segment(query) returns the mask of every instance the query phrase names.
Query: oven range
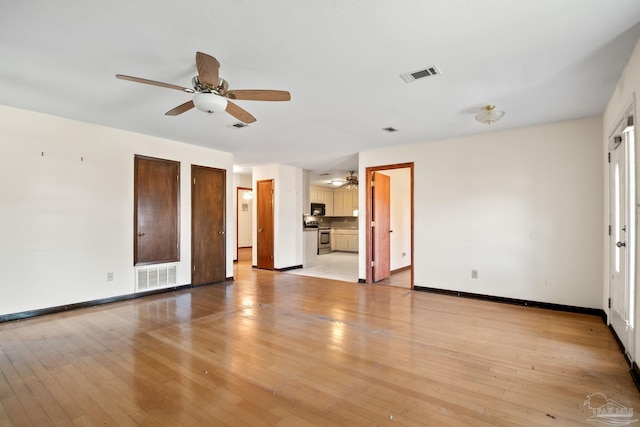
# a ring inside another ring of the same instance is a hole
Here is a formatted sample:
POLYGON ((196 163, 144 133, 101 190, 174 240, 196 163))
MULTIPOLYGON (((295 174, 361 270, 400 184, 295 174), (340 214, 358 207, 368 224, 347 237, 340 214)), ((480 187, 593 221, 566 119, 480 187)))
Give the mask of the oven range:
POLYGON ((326 254, 331 252, 331 232, 330 227, 318 227, 318 255, 322 254, 326 254))

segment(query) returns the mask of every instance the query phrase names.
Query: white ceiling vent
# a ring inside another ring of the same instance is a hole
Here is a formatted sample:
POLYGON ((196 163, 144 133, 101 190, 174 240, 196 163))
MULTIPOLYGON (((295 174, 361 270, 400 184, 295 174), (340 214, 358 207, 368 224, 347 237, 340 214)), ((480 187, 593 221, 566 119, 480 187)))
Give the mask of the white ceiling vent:
POLYGON ((433 65, 421 70, 416 71, 409 73, 401 74, 400 76, 406 83, 410 83, 416 80, 436 75, 440 75, 441 73, 437 66, 433 65))

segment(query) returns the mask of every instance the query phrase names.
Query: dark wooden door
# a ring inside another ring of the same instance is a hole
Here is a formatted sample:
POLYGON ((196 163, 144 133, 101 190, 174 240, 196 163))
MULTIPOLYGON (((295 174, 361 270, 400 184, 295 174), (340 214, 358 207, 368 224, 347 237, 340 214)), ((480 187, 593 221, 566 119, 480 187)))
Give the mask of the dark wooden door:
POLYGON ((257 182, 257 268, 273 270, 274 268, 274 184, 273 180, 262 180, 257 182))
POLYGON ((224 170, 192 165, 191 169, 192 181, 192 285, 199 285, 223 281, 226 277, 226 208, 225 204, 226 198, 226 171, 224 170))
POLYGON ((139 265, 179 261, 179 182, 180 162, 135 155, 134 165, 134 265, 139 265))
POLYGON ((390 177, 375 171, 372 178, 375 183, 372 189, 372 205, 373 220, 375 224, 372 231, 373 235, 373 258, 374 262, 373 273, 373 281, 376 282, 390 277, 390 177))

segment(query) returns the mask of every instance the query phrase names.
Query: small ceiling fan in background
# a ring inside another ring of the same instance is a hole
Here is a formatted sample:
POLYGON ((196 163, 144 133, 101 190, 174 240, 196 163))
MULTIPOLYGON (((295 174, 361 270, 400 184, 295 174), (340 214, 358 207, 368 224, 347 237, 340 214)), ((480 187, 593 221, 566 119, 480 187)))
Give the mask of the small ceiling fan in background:
POLYGON ((291 97, 289 91, 275 90, 229 90, 227 81, 219 77, 220 62, 214 57, 201 52, 196 52, 196 61, 198 76, 193 77, 192 82, 193 88, 189 88, 167 83, 120 74, 116 74, 116 78, 172 89, 194 94, 193 99, 182 104, 166 112, 165 115, 174 116, 181 114, 195 107, 202 111, 210 113, 225 111, 237 119, 245 123, 252 123, 257 120, 248 112, 229 100, 280 101, 289 101, 291 97))

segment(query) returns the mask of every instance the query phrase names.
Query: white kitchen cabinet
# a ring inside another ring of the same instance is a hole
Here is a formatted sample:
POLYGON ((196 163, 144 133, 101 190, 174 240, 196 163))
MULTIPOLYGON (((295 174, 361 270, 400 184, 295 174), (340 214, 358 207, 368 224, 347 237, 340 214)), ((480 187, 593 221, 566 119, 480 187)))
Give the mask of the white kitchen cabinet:
POLYGON ((318 189, 315 187, 310 187, 309 194, 309 199, 310 203, 322 203, 320 200, 319 194, 318 193, 318 189))
POLYGON ((351 235, 347 235, 347 251, 356 252, 358 252, 359 248, 359 242, 358 235, 356 234, 349 234, 351 235))
POLYGON ((347 251, 348 249, 348 236, 344 234, 336 234, 336 250, 341 251, 347 251))
POLYGON ((332 228, 330 233, 331 237, 331 251, 333 251, 337 250, 336 240, 335 235, 335 230, 333 229, 332 228))
POLYGON ((321 187, 310 187, 309 195, 310 203, 321 203, 325 204, 325 216, 334 216, 334 199, 333 190, 325 189, 321 187))
POLYGON ((358 195, 357 190, 334 190, 334 216, 353 216, 354 209, 357 209, 358 201, 358 195))
POLYGON ((335 229, 333 242, 335 240, 335 250, 340 251, 354 252, 358 252, 359 248, 358 235, 358 230, 348 229, 335 229))

